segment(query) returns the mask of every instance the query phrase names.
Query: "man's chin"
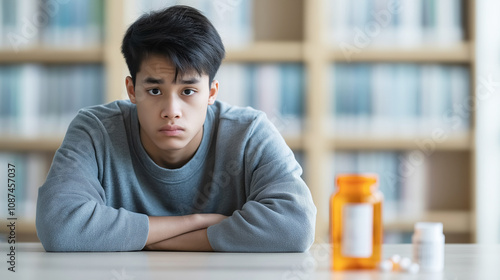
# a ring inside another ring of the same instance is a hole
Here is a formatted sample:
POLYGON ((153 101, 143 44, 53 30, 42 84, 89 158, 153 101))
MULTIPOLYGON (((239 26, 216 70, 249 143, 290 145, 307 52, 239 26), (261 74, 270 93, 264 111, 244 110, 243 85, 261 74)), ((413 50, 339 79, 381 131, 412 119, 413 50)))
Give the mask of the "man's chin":
POLYGON ((167 143, 162 143, 162 145, 158 146, 159 149, 165 152, 176 152, 181 150, 185 148, 186 147, 185 143, 183 146, 183 143, 171 143, 165 144, 167 143))

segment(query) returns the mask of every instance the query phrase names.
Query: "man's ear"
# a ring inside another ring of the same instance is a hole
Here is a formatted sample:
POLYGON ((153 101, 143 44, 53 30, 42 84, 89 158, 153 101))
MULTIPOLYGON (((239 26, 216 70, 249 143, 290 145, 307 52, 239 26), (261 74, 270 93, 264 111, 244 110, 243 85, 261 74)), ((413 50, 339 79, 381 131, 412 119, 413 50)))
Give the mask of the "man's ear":
POLYGON ((131 77, 129 76, 127 76, 126 79, 126 85, 127 93, 131 102, 134 104, 136 104, 136 97, 135 93, 134 84, 131 77))
POLYGON ((215 100, 216 100, 219 88, 219 83, 217 80, 213 80, 211 84, 210 89, 208 101, 208 105, 210 105, 214 104, 215 100))

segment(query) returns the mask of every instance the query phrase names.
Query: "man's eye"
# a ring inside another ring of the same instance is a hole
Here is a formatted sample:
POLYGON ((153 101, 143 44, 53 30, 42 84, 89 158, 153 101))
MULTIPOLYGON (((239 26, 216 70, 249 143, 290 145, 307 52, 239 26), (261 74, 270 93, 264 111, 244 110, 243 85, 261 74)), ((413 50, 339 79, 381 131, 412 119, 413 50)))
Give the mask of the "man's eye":
POLYGON ((152 95, 160 95, 161 93, 161 91, 159 89, 155 88, 156 89, 152 89, 148 90, 148 93, 152 95))
POLYGON ((194 90, 190 89, 186 89, 184 90, 183 90, 182 94, 186 96, 189 96, 194 94, 195 92, 194 90))

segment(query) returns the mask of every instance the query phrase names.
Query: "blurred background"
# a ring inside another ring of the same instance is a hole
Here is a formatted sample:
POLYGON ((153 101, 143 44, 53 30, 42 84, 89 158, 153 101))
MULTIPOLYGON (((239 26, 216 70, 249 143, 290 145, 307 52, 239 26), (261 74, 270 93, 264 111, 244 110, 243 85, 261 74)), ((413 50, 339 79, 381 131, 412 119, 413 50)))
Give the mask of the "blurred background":
MULTIPOLYGON (((127 98, 124 83, 128 72, 120 51, 121 40, 127 27, 142 13, 176 4, 190 5, 202 11, 218 29, 227 49, 227 55, 216 78, 220 83, 219 99, 240 106, 250 106, 263 110, 280 131, 304 169, 303 177, 309 186, 318 210, 316 242, 328 242, 329 198, 335 190, 335 174, 349 172, 375 172, 379 174, 379 186, 384 195, 384 243, 410 243, 415 221, 442 221, 447 243, 498 243, 500 239, 500 118, 500 18, 492 12, 500 10, 500 2, 491 0, 163 0, 0 0, 0 161, 2 182, 7 182, 7 164, 16 165, 16 204, 14 216, 18 218, 17 236, 19 241, 36 241, 35 219, 37 190, 44 181, 54 153, 61 143, 68 125, 81 107, 127 98)), ((5 183, 0 189, 0 219, 6 222, 9 215, 7 201, 8 188, 5 183)), ((5 235, 7 228, 2 225, 0 233, 5 235)))

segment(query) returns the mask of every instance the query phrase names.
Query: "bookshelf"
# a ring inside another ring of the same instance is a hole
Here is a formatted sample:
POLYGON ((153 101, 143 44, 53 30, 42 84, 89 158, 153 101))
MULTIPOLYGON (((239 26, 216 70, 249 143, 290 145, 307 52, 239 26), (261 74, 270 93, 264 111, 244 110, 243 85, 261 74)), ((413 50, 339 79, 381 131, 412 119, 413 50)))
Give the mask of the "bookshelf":
POLYGON ((464 42, 460 43, 457 43, 451 46, 444 47, 426 46, 420 47, 398 48, 392 47, 372 49, 367 49, 358 53, 354 53, 348 60, 341 49, 334 47, 328 51, 328 59, 340 62, 405 62, 420 63, 424 62, 439 63, 451 63, 455 64, 466 63, 470 63, 473 56, 473 49, 470 42, 464 42))
MULTIPOLYGON (((465 39, 460 42, 444 46, 426 45, 411 47, 396 46, 365 48, 347 58, 339 47, 326 39, 331 32, 325 11, 329 8, 328 0, 252 0, 253 38, 248 45, 228 47, 224 63, 255 64, 280 63, 299 63, 303 65, 305 78, 304 125, 299 135, 285 135, 286 143, 294 150, 303 153, 305 177, 318 210, 316 234, 316 242, 328 242, 328 201, 333 189, 331 156, 338 152, 353 152, 378 151, 407 152, 419 149, 415 142, 427 140, 428 137, 417 138, 410 136, 392 136, 380 137, 346 136, 341 133, 332 133, 329 125, 331 96, 329 68, 338 63, 406 63, 419 65, 429 63, 443 65, 461 65, 469 69, 470 85, 474 85, 475 67, 474 1, 464 0, 463 15, 465 39)), ((475 143, 476 133, 474 127, 475 111, 471 110, 469 129, 466 133, 450 137, 434 146, 435 154, 428 159, 432 166, 452 173, 457 170, 465 171, 457 191, 450 190, 449 184, 441 190, 435 191, 436 197, 426 203, 427 209, 419 216, 406 219, 395 219, 385 224, 385 230, 392 232, 411 232, 415 221, 443 221, 445 233, 457 242, 476 242, 476 235, 474 194, 480 186, 475 186, 475 143), (447 195, 445 191, 452 191, 453 195, 447 195), (439 164, 452 166, 443 168, 439 164), (437 200, 444 200, 441 206, 437 200)), ((76 64, 97 63, 103 66, 106 78, 104 102, 126 98, 124 79, 128 73, 120 51, 120 44, 127 25, 134 18, 129 12, 134 1, 106 0, 104 10, 104 40, 100 46, 80 49, 57 49, 45 47, 32 47, 18 51, 0 50, 0 64, 38 63, 43 64, 76 64)), ((0 151, 44 154, 49 161, 62 140, 63 135, 33 139, 24 137, 1 137, 0 151)), ((28 240, 36 239, 33 220, 22 222, 22 235, 28 240)), ((474 96, 474 86, 470 87, 470 95, 474 96)))
POLYGON ((56 64, 92 63, 101 63, 105 57, 101 48, 91 48, 83 50, 73 50, 69 49, 58 50, 43 48, 38 49, 32 49, 16 51, 6 50, 0 50, 0 60, 3 63, 33 63, 56 64))
POLYGON ((258 62, 299 62, 303 61, 303 44, 299 42, 257 42, 248 47, 231 50, 226 54, 225 62, 249 62, 253 63, 258 62))
MULTIPOLYGON (((387 139, 381 138, 369 139, 369 140, 356 137, 333 137, 328 140, 329 149, 352 150, 408 150, 415 149, 416 143, 423 141, 425 139, 421 139, 410 137, 398 137, 387 139)), ((450 137, 450 138, 440 143, 435 143, 434 149, 437 151, 445 151, 449 150, 454 151, 469 151, 472 144, 471 135, 464 135, 462 136, 450 137)))

